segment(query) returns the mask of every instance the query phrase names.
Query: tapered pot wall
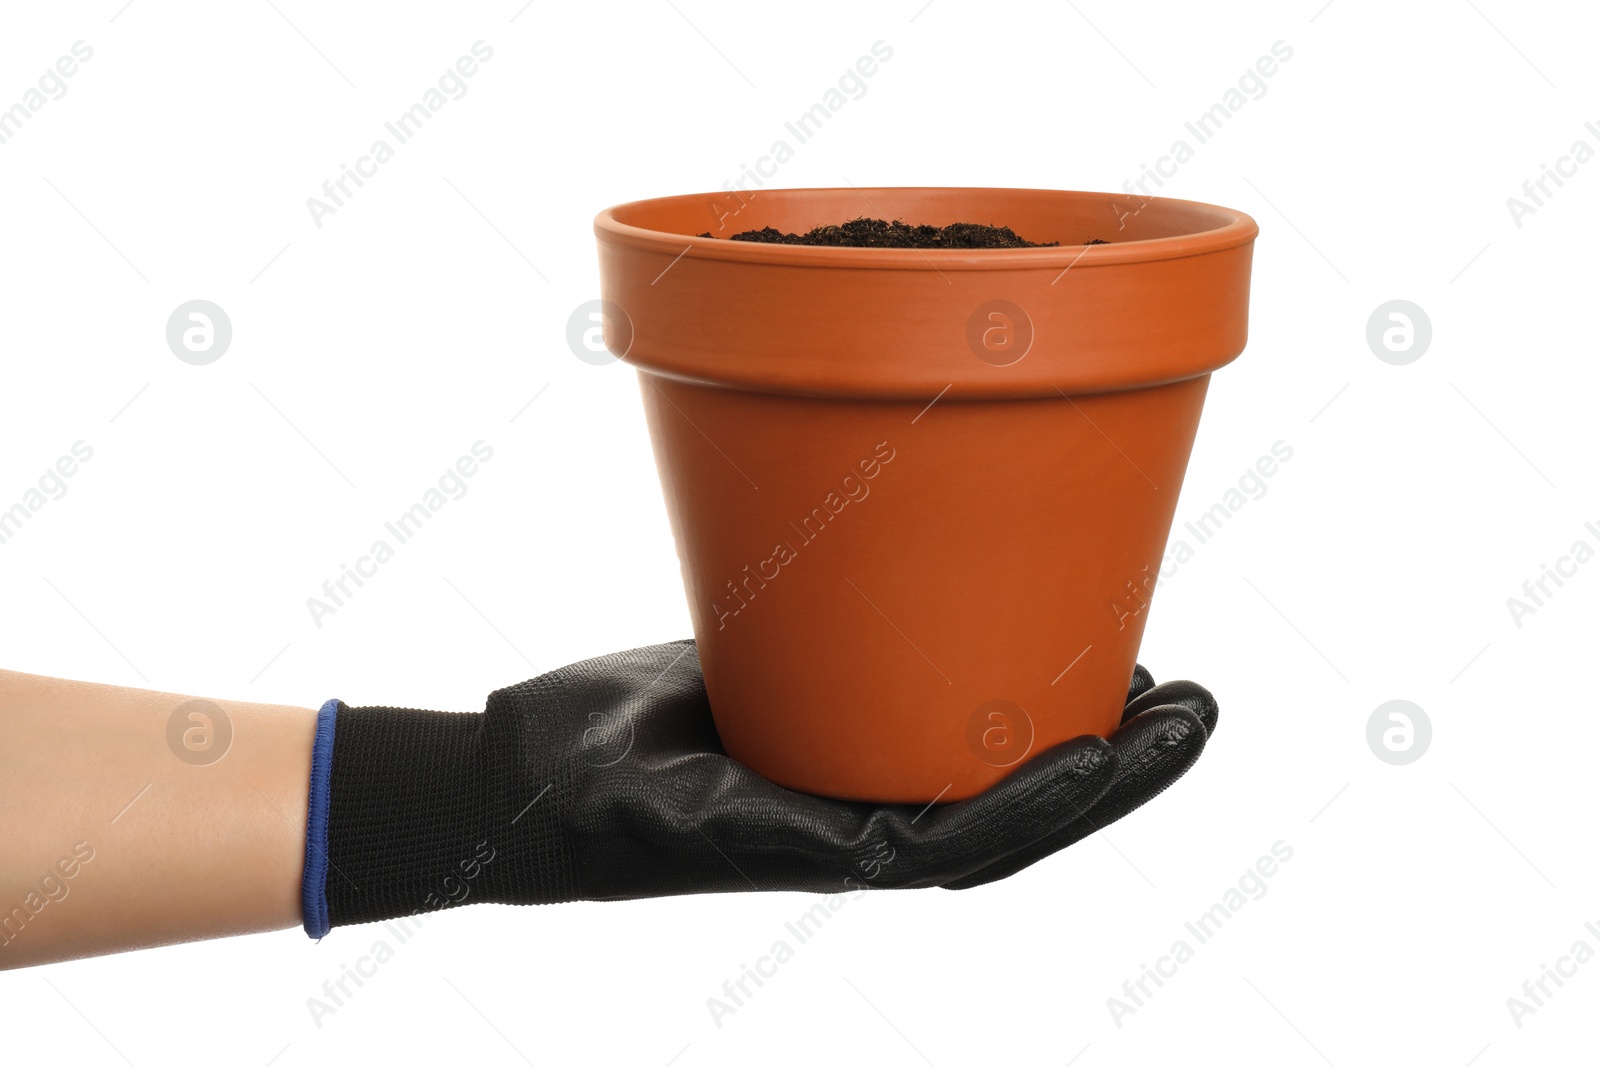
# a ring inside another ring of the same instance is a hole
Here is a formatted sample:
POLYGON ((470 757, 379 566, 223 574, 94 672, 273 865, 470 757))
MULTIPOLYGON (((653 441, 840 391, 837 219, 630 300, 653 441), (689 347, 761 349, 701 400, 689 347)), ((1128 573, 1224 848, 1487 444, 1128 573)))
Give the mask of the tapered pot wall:
MULTIPOLYGON (((1000 190, 870 190, 881 210, 914 222, 996 221, 1065 247, 1002 253, 929 253, 926 260, 878 250, 760 248, 693 238, 695 197, 622 206, 599 218, 608 343, 636 367, 716 725, 730 756, 796 790, 859 800, 916 803, 972 796, 1042 749, 1085 733, 1107 734, 1119 719, 1211 372, 1242 349, 1252 222, 1236 213, 1178 202, 1164 215, 1144 202, 1146 237, 1085 249, 1107 197, 1000 190)), ((756 199, 741 210, 748 224, 798 229, 850 216, 836 190, 794 190, 756 199)))
POLYGON ((850 403, 741 393, 643 376, 645 404, 678 546, 711 704, 728 753, 784 785, 835 796, 906 801, 968 796, 1032 752, 1084 733, 1107 733, 1118 721, 1206 386, 1204 377, 1149 390, 1057 399, 937 404, 923 413, 915 401, 850 403))

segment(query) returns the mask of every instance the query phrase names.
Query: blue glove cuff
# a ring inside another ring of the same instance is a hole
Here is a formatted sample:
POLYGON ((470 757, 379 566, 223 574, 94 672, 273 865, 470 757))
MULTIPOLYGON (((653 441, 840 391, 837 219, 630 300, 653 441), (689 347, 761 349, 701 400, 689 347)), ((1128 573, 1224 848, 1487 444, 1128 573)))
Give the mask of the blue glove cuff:
POLYGON ((335 724, 340 702, 332 698, 320 707, 312 754, 307 825, 307 840, 302 889, 303 925, 309 937, 319 939, 329 933, 330 923, 326 886, 329 869, 328 834, 331 793, 330 784, 335 724))

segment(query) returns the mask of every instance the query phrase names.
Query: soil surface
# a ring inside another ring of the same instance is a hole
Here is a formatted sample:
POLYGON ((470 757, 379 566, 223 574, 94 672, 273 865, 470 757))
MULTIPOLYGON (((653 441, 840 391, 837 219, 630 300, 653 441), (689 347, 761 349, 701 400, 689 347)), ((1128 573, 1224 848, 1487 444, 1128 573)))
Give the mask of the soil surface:
MULTIPOLYGON (((1058 246, 1059 242, 1033 242, 1020 237, 1008 227, 966 223, 957 223, 942 227, 910 225, 898 220, 891 221, 869 218, 858 218, 839 225, 818 226, 804 234, 784 233, 771 227, 734 234, 728 240, 791 245, 933 249, 999 249, 1058 246)), ((1108 243, 1099 239, 1092 239, 1085 244, 1108 243)), ((713 237, 708 231, 698 236, 713 237)))

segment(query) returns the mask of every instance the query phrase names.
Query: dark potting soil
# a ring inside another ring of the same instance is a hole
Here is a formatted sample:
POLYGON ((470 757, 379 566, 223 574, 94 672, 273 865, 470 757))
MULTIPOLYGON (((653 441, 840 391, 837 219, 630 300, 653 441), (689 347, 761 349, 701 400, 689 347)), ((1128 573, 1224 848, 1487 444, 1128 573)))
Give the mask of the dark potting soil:
MULTIPOLYGON (((910 225, 898 220, 891 221, 869 218, 858 218, 839 225, 818 226, 803 234, 784 233, 772 227, 751 230, 731 235, 728 240, 790 245, 932 249, 1002 249, 1032 247, 1056 247, 1060 242, 1032 242, 1020 237, 1008 227, 966 223, 957 223, 942 227, 910 225)), ((1092 239, 1085 244, 1109 243, 1099 239, 1092 239)), ((706 231, 701 237, 714 236, 706 231)))

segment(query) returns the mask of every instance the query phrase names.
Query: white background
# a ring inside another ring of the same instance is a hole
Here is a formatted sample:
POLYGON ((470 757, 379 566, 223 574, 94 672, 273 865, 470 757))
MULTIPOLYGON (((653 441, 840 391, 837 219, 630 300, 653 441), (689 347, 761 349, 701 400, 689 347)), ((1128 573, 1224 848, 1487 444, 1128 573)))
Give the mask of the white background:
POLYGON ((882 39, 894 56, 772 180, 773 185, 998 185, 1121 190, 1281 39, 1294 55, 1161 192, 1245 209, 1260 221, 1249 349, 1215 377, 1178 515, 1197 518, 1281 439, 1294 458, 1162 587, 1140 658, 1160 677, 1195 677, 1220 697, 1222 728, 1190 777, 1141 812, 1012 880, 971 893, 880 894, 853 901, 720 1028, 705 1002, 771 946, 810 898, 760 895, 513 910, 481 906, 439 915, 319 1028, 306 1001, 369 950, 379 928, 341 928, 316 946, 295 931, 27 970, 0 977, 5 1060, 148 1064, 414 1062, 1167 1063, 1194 1058, 1289 1064, 1572 1062, 1590 1054, 1600 963, 1585 965, 1518 1027, 1506 1002, 1600 921, 1600 868, 1592 849, 1593 655, 1600 561, 1585 566, 1518 627, 1506 602, 1597 525, 1593 241, 1600 160, 1585 165, 1518 227, 1506 201, 1581 138, 1598 149, 1593 11, 1495 0, 1221 4, 819 3, 786 9, 699 0, 629 4, 319 5, 105 0, 83 5, 7 5, 0 34, 0 106, 10 106, 79 39, 94 55, 0 151, 4 386, 0 398, 0 507, 10 507, 79 439, 95 454, 0 552, 0 661, 14 669, 184 692, 314 706, 327 698, 475 711, 490 690, 587 656, 687 635, 690 630, 632 371, 580 362, 564 340, 568 315, 598 294, 591 217, 616 201, 721 188, 882 39), (495 455, 426 529, 320 629, 304 604, 480 438, 495 455), (427 127, 319 229, 305 204, 480 39, 494 55, 427 127), (1294 850, 1265 888, 1119 1027, 1107 1005, 1280 839, 1294 850), (1392 767, 1368 750, 1368 716, 1389 699, 1413 700, 1432 720, 1433 744, 1418 762, 1392 767), (163 336, 172 309, 196 297, 224 307, 235 337, 208 367, 176 360, 163 336), (1416 363, 1390 366, 1367 347, 1368 315, 1397 297, 1426 310, 1434 340, 1416 363))

